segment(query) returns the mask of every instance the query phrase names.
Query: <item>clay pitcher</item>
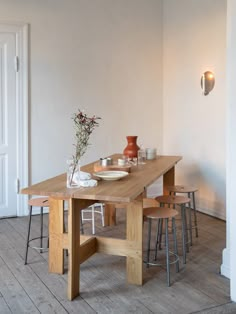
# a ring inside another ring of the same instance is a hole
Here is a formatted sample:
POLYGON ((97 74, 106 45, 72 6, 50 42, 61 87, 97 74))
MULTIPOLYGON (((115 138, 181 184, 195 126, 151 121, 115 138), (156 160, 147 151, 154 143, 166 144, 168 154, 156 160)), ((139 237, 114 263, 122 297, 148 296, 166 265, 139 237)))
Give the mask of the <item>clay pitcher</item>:
POLYGON ((137 144, 137 137, 139 136, 127 136, 126 138, 128 143, 123 152, 124 155, 129 158, 135 158, 137 157, 137 153, 140 148, 139 147, 137 144))

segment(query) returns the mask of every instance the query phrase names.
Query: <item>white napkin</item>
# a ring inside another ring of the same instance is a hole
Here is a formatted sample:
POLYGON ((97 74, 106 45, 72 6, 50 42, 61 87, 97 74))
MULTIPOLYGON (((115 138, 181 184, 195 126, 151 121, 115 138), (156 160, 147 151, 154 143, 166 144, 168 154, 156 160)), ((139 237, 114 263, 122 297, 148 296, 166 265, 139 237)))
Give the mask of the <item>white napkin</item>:
POLYGON ((91 179, 91 174, 86 172, 80 171, 80 180, 87 180, 91 179))
POLYGON ((97 180, 91 179, 89 180, 80 180, 80 185, 83 187, 92 187, 97 186, 97 180))
POLYGON ((78 172, 77 171, 74 175, 74 181, 78 184, 80 184, 80 186, 85 187, 92 187, 97 186, 97 180, 91 179, 91 174, 86 172, 80 171, 80 173, 78 172))

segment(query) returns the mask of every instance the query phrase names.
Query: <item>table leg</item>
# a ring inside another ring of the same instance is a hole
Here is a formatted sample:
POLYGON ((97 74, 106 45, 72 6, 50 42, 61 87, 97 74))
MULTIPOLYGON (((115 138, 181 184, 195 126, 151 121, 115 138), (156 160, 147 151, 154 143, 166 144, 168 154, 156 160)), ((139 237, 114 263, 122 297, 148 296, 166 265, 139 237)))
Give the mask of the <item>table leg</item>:
POLYGON ((49 199, 50 208, 49 213, 49 272, 61 274, 65 273, 64 272, 64 262, 63 245, 62 240, 64 225, 63 200, 55 199, 51 197, 49 199))
POLYGON ((79 295, 80 291, 80 221, 81 209, 86 208, 95 202, 90 200, 74 199, 70 199, 68 203, 68 300, 72 300, 79 295))
POLYGON ((68 299, 71 300, 79 295, 80 289, 80 217, 81 213, 80 208, 86 208, 86 206, 82 207, 81 200, 75 199, 70 199, 68 203, 69 206, 68 211, 68 255, 69 253, 68 260, 68 299))
POLYGON ((140 199, 127 204, 127 208, 126 212, 127 218, 127 228, 126 232, 127 236, 127 240, 133 242, 133 247, 135 247, 135 256, 127 256, 126 262, 127 274, 127 279, 128 283, 140 285, 144 284, 143 283, 143 246, 142 242, 143 232, 143 214, 142 199, 140 199))
POLYGON ((171 186, 175 184, 175 166, 173 166, 170 170, 163 175, 163 193, 164 195, 168 195, 169 193, 168 189, 167 191, 167 186, 171 186))
POLYGON ((104 221, 105 219, 105 226, 111 226, 116 225, 116 209, 114 204, 106 203, 105 206, 104 221))

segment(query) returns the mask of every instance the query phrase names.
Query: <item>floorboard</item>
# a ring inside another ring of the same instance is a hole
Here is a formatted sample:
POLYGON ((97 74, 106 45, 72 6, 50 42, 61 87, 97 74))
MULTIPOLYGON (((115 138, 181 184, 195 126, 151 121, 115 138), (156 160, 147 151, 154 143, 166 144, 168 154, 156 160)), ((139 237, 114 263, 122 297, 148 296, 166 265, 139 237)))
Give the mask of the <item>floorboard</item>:
MULTIPOLYGON (((3 297, 6 303, 13 313, 17 313, 21 312, 28 313, 39 313, 39 311, 22 287, 9 268, 4 262, 1 257, 0 259, 0 290, 3 297)), ((0 313, 2 313, 1 310, 0 313)))
POLYGON ((8 306, 2 295, 0 295, 0 313, 3 314, 11 314, 12 312, 8 306))
MULTIPOLYGON (((41 254, 37 251, 29 248, 28 265, 24 265, 25 247, 28 217, 0 219, 0 314, 11 313, 78 313, 82 314, 107 313, 163 313, 180 314, 201 313, 205 314, 236 313, 236 305, 230 301, 229 292, 230 294, 229 280, 220 275, 220 270, 222 251, 225 246, 225 222, 198 212, 199 238, 196 238, 193 232, 193 245, 187 255, 187 264, 180 263, 180 272, 176 274, 174 266, 171 267, 171 287, 167 288, 166 279, 166 270, 162 267, 151 267, 147 269, 144 263, 144 285, 140 287, 126 284, 126 262, 124 257, 96 254, 87 261, 81 265, 81 295, 71 302, 67 300, 66 292, 67 288, 67 275, 48 274, 48 255, 47 251, 41 254)), ((117 226, 102 228, 100 216, 96 217, 96 233, 100 235, 125 238, 125 210, 120 208, 117 212, 117 226)), ((33 217, 31 236, 35 237, 39 235, 39 229, 40 220, 38 215, 33 217)), ((91 222, 85 222, 84 227, 86 235, 91 232, 91 222)), ((44 214, 44 229, 47 234, 48 222, 48 215, 44 214)), ((145 251, 147 227, 145 223, 143 242, 145 251)), ((181 236, 178 232, 179 252, 181 253, 181 236)), ((164 250, 159 252, 161 257, 164 250)))

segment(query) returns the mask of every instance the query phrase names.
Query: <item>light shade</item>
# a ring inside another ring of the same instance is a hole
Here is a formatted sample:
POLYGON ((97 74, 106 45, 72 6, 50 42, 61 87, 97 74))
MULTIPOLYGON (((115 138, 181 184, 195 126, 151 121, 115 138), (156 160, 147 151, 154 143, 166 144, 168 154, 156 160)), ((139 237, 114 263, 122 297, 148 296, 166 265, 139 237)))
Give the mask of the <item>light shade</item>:
POLYGON ((201 78, 201 87, 203 91, 203 95, 205 95, 205 96, 209 94, 212 90, 214 88, 215 82, 214 74, 212 72, 208 71, 207 71, 205 72, 204 72, 201 78))

